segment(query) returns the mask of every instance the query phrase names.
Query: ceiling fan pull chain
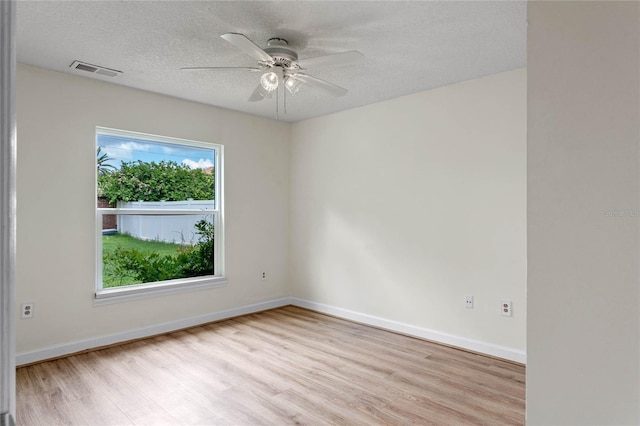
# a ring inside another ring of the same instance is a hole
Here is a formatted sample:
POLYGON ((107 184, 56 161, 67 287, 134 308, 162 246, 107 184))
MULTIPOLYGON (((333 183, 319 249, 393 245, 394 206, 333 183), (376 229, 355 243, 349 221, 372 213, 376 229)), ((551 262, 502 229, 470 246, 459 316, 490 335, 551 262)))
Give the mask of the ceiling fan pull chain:
POLYGON ((279 92, 280 91, 276 90, 276 120, 279 120, 279 92))

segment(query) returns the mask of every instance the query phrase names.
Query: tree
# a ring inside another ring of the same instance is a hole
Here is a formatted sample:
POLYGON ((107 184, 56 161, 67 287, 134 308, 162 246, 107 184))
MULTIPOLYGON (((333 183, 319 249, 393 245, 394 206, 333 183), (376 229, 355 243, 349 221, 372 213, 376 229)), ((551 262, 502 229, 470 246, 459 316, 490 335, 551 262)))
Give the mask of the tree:
POLYGON ((178 201, 190 199, 203 200, 209 200, 214 199, 214 174, 208 174, 199 169, 191 169, 185 165, 180 165, 172 161, 167 162, 163 161, 159 163, 137 161, 135 162, 123 162, 120 169, 98 176, 98 189, 100 194, 114 204, 120 201, 126 202, 133 201, 178 201))
POLYGON ((116 169, 114 165, 107 163, 112 160, 107 153, 102 153, 100 145, 97 149, 97 171, 100 176, 105 175, 112 171, 116 169))

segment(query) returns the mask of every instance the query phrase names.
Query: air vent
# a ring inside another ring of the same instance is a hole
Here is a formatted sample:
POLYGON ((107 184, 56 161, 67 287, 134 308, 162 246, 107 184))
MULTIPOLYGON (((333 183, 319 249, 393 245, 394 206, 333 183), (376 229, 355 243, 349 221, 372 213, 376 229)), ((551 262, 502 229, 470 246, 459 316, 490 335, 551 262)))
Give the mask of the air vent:
POLYGON ((120 71, 107 68, 78 61, 74 61, 70 66, 70 68, 79 70, 110 77, 115 77, 123 73, 120 71))

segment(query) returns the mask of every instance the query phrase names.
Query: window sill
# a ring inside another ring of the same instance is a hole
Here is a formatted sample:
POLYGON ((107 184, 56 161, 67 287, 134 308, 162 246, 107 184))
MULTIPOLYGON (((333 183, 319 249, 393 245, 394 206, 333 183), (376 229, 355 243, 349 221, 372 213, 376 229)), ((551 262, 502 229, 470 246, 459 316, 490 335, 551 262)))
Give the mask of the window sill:
POLYGON ((170 294, 180 293, 198 290, 217 288, 226 286, 226 277, 221 276, 213 277, 194 278, 182 280, 176 280, 153 283, 133 285, 97 290, 94 296, 94 305, 100 305, 153 297, 170 294))

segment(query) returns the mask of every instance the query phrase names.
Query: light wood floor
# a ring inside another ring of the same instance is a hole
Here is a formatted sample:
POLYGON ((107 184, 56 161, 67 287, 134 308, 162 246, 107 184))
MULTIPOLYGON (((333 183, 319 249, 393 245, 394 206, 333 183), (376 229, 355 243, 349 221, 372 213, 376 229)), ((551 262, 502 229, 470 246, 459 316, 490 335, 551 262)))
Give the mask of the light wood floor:
POLYGON ((451 425, 472 424, 500 425, 507 424, 524 424, 525 394, 525 367, 330 317, 295 307, 285 307, 74 356, 24 367, 17 369, 17 425, 132 425, 190 424, 261 425, 308 424, 312 425, 433 424, 451 425))

